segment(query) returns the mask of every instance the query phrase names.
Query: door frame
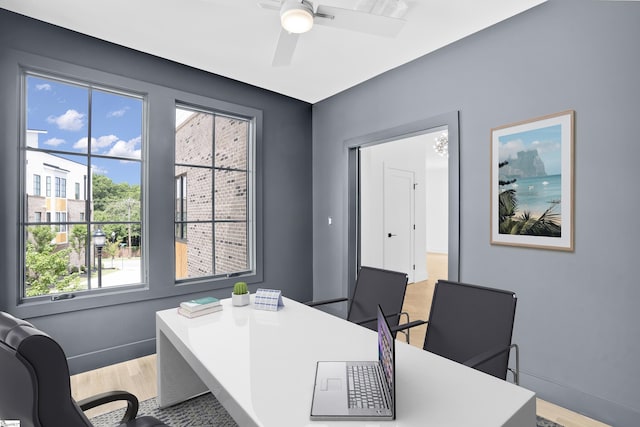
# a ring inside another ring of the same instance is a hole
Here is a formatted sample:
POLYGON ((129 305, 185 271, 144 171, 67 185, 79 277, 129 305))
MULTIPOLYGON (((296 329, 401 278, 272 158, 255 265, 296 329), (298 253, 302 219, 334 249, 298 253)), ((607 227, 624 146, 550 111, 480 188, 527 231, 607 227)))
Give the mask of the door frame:
POLYGON ((348 216, 347 249, 348 253, 347 274, 348 294, 352 295, 361 260, 360 253, 360 148, 384 143, 437 131, 446 127, 448 131, 448 168, 449 186, 448 211, 449 215, 448 232, 448 279, 454 281, 460 281, 460 205, 459 144, 459 111, 451 112, 363 135, 348 139, 344 142, 344 146, 348 153, 348 216))

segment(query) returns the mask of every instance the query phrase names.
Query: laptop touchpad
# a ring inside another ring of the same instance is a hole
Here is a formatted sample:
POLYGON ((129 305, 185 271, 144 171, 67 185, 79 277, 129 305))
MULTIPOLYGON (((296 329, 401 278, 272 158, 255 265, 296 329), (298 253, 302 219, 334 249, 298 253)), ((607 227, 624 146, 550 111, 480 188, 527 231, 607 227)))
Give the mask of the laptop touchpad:
POLYGON ((342 379, 340 378, 327 378, 325 383, 322 386, 321 390, 324 391, 340 391, 342 388, 342 379))

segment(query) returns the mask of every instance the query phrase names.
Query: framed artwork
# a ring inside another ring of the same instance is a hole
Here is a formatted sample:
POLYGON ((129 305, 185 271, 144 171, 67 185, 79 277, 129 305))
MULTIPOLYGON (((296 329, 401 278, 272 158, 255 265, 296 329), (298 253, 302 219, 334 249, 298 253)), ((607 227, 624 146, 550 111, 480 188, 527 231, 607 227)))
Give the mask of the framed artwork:
POLYGON ((491 244, 573 251, 573 234, 574 137, 574 110, 562 112, 491 129, 491 244))

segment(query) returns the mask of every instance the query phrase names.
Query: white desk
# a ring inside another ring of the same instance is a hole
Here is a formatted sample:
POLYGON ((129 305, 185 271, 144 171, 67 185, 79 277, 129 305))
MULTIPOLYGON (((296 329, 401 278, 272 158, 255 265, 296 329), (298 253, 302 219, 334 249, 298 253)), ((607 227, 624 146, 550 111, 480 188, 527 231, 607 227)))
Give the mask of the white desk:
POLYGON ((321 422, 308 420, 317 360, 373 360, 377 358, 376 336, 374 332, 318 310, 285 298, 285 307, 277 312, 258 311, 250 307, 232 307, 230 300, 223 300, 224 310, 190 320, 179 315, 174 308, 156 313, 158 376, 158 397, 160 406, 166 407, 210 390, 218 399, 240 426, 290 427, 313 426, 357 426, 412 427, 423 426, 494 427, 498 426, 535 427, 535 393, 406 344, 396 341, 396 420, 376 422, 321 422))

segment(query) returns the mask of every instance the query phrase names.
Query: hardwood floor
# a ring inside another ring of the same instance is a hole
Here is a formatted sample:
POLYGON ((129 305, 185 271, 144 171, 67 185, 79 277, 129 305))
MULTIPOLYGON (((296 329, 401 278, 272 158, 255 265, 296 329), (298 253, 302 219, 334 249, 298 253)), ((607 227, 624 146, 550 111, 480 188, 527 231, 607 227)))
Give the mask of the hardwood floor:
MULTIPOLYGON (((71 386, 74 399, 79 400, 103 392, 113 390, 126 390, 136 395, 140 401, 157 396, 156 358, 155 354, 71 376, 71 386)), ((427 264, 430 278, 426 281, 413 283, 408 286, 405 298, 404 311, 409 312, 412 320, 427 319, 435 282, 439 279, 445 279, 447 275, 447 256, 440 254, 427 254, 427 264)), ((566 427, 611 427, 604 424, 537 398, 537 414, 566 427)), ((422 349, 426 327, 412 329, 410 343, 422 349)), ((112 410, 118 407, 124 407, 124 404, 115 403, 99 407, 87 412, 89 418, 112 410)), ((403 340, 399 335, 398 339, 403 340)))
MULTIPOLYGON (((123 390, 134 394, 140 401, 155 397, 157 393, 156 356, 154 354, 71 376, 72 397, 77 401, 104 392, 115 390, 123 390)), ((85 412, 88 417, 96 416, 125 406, 124 402, 108 403, 85 412)))

